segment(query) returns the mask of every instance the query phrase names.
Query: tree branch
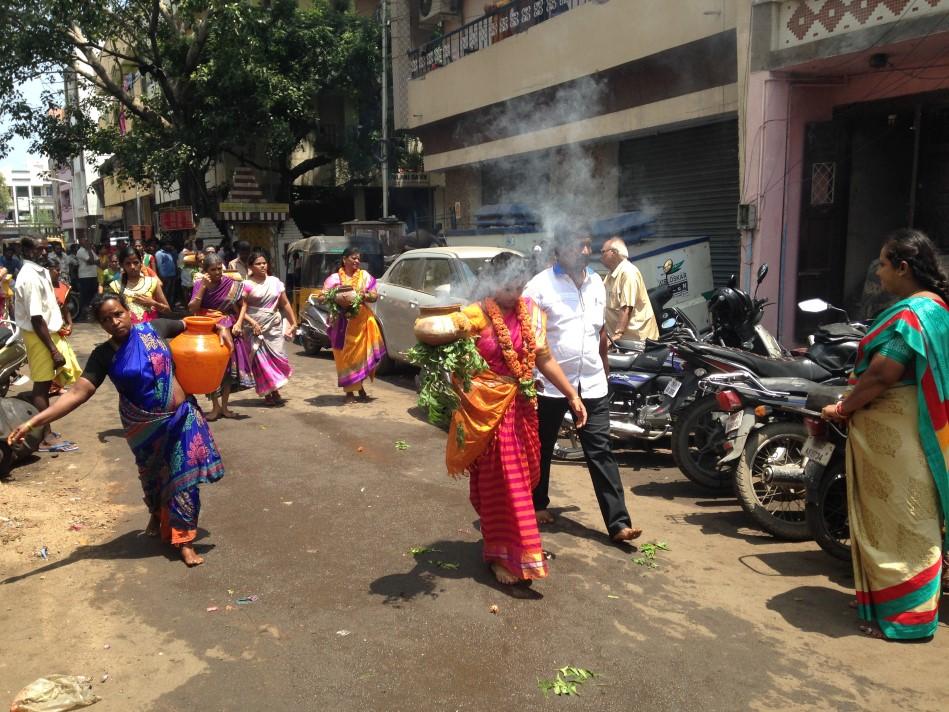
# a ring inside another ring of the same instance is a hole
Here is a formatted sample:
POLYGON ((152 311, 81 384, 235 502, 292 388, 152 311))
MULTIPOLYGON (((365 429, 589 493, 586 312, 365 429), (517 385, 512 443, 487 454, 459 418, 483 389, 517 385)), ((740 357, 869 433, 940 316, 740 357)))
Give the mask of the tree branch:
POLYGON ((333 162, 337 156, 324 155, 309 158, 290 168, 288 175, 291 182, 303 175, 322 166, 333 162))

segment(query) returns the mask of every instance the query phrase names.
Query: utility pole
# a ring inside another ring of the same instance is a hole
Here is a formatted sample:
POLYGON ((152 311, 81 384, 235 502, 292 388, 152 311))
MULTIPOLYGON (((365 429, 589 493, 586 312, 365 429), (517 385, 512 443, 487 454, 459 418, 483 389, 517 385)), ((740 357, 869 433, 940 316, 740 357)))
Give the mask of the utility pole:
POLYGON ((384 220, 389 215, 388 174, 388 154, 389 150, 388 133, 388 93, 387 89, 388 81, 388 0, 381 1, 382 47, 382 137, 381 156, 382 184, 382 216, 384 220))

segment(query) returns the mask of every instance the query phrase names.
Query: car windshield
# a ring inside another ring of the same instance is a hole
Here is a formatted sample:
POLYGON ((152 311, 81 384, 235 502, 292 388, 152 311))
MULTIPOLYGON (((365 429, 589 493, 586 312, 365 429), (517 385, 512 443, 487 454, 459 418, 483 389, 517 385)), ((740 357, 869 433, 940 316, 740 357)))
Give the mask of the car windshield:
POLYGON ((461 258, 461 262, 471 271, 474 277, 478 277, 483 269, 490 261, 492 257, 469 257, 467 258, 461 258))

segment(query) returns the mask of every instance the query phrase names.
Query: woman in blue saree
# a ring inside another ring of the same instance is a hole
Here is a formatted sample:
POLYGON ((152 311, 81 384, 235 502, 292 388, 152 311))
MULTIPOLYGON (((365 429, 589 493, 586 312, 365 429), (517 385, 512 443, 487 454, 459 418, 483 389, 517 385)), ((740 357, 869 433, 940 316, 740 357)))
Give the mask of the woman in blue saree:
MULTIPOLYGON (((224 474, 223 463, 203 414, 192 397, 186 396, 175 376, 171 353, 165 340, 184 331, 184 322, 166 319, 133 325, 128 307, 119 295, 107 293, 93 299, 90 312, 111 338, 94 349, 79 381, 52 405, 16 428, 8 437, 9 444, 22 439, 29 430, 58 420, 85 403, 108 376, 119 393, 119 410, 127 441, 135 457, 146 505, 151 515, 145 534, 159 536, 180 550, 181 558, 190 567, 204 562, 194 549, 200 505, 199 485, 218 481, 224 474)), ((226 327, 219 327, 221 341, 230 345, 230 333, 226 327)))

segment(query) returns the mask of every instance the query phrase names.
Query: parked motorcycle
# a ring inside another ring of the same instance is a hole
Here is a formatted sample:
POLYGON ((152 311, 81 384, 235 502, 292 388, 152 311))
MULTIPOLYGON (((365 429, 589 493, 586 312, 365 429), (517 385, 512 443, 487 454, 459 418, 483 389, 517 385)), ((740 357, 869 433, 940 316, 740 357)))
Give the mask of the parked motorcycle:
POLYGON ((723 455, 717 463, 720 467, 735 466, 734 491, 743 509, 762 529, 781 539, 806 541, 811 535, 805 516, 804 447, 808 434, 802 421, 805 404, 810 392, 822 386, 800 378, 759 378, 746 372, 738 372, 710 375, 700 382, 700 392, 713 395, 718 407, 715 417, 721 422, 724 434, 723 455))
POLYGON ((807 459, 804 469, 804 477, 806 485, 806 498, 805 515, 813 538, 823 550, 835 558, 848 562, 852 559, 847 501, 845 453, 847 434, 845 429, 820 417, 820 411, 825 406, 838 401, 846 394, 843 388, 816 389, 810 393, 805 405, 807 410, 803 422, 808 434, 803 450, 807 459))
POLYGON ((13 321, 0 320, 0 477, 5 476, 15 462, 27 457, 38 449, 41 439, 41 431, 35 428, 24 440, 13 446, 6 444, 6 437, 15 427, 38 413, 32 404, 18 398, 5 398, 10 386, 20 378, 18 369, 27 361, 27 354, 20 335, 20 331, 13 321))
MULTIPOLYGON (((681 309, 666 306, 673 295, 671 287, 664 284, 648 290, 649 300, 659 321, 660 341, 640 342, 610 339, 611 351, 607 354, 610 373, 608 377, 610 407, 611 437, 624 441, 635 440, 654 441, 668 434, 668 422, 659 422, 654 427, 637 419, 646 404, 658 403, 672 375, 682 371, 670 358, 670 348, 664 341, 700 338, 700 330, 681 309)), ((583 454, 570 412, 565 416, 553 454, 554 459, 572 461, 583 459, 583 454)))
MULTIPOLYGON (((687 380, 682 359, 677 356, 679 345, 705 343, 719 349, 747 349, 760 354, 763 359, 783 355, 784 351, 773 337, 760 323, 767 301, 737 290, 733 276, 728 286, 714 291, 709 300, 712 331, 704 334, 680 309, 664 307, 673 294, 668 284, 650 290, 650 299, 659 320, 660 342, 611 342, 612 349, 608 356, 611 424, 611 437, 621 443, 652 442, 672 434, 672 404, 692 400, 698 379, 687 380), (679 393, 683 382, 687 387, 679 393)), ((555 454, 558 459, 579 459, 580 454, 569 413, 565 418, 555 454)), ((758 272, 756 291, 768 273, 768 265, 762 265, 758 272)))
POLYGON ((698 383, 705 375, 717 373, 743 372, 762 378, 791 378, 826 384, 844 384, 855 361, 858 344, 865 332, 864 325, 843 323, 820 326, 803 356, 772 358, 763 357, 748 351, 699 342, 681 342, 674 345, 675 355, 684 362, 684 376, 681 383, 669 385, 669 396, 660 406, 674 415, 671 446, 675 462, 687 477, 698 484, 711 489, 722 489, 730 486, 735 464, 727 459, 723 463, 725 435, 721 420, 716 414, 720 408, 714 396, 698 394, 698 383))

